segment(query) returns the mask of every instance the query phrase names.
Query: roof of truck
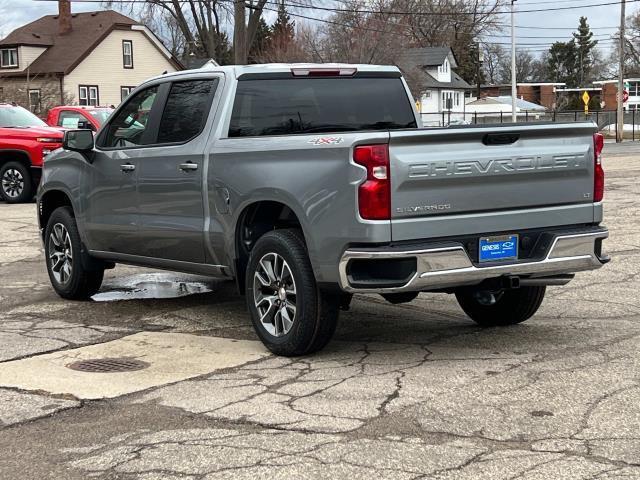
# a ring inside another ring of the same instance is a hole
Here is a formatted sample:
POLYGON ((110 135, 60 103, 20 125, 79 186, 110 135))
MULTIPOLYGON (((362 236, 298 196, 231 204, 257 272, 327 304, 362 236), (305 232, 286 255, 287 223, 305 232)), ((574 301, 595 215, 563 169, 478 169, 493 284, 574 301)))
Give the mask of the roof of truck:
POLYGON ((227 73, 237 78, 241 75, 248 74, 290 72, 293 69, 354 69, 364 72, 400 72, 397 66, 387 65, 353 64, 338 63, 273 63, 269 64, 235 65, 215 66, 205 64, 203 68, 168 73, 155 77, 149 80, 179 76, 196 73, 201 73, 204 71, 227 73))

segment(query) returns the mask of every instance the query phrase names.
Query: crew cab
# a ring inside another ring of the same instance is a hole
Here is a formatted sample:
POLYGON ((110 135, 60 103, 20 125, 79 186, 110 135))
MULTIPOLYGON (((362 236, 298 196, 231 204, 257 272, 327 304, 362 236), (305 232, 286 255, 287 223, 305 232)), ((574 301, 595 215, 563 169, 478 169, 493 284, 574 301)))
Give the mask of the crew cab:
POLYGON ((72 129, 87 128, 96 132, 113 111, 113 108, 107 107, 81 106, 57 106, 50 109, 47 115, 46 123, 51 126, 55 126, 72 129))
POLYGON ((105 269, 121 263, 234 279, 246 302, 257 335, 273 353, 290 356, 311 353, 325 346, 335 331, 339 310, 347 308, 353 294, 379 294, 391 303, 411 302, 421 291, 454 293, 464 312, 482 327, 505 326, 525 321, 537 312, 548 286, 567 284, 576 272, 598 269, 609 260, 601 247, 609 232, 602 224, 604 180, 601 158, 603 140, 594 123, 552 123, 454 126, 445 128, 423 128, 406 83, 397 67, 337 64, 223 66, 218 68, 168 74, 149 80, 137 88, 94 136, 87 130, 66 131, 63 148, 47 158, 38 195, 39 218, 50 280, 58 295, 72 299, 90 298, 100 287, 105 269))
POLYGON ((35 115, 22 107, 11 104, 0 104, 0 197, 8 203, 16 203, 29 201, 33 199, 41 174, 43 160, 53 151, 62 145, 63 133, 61 129, 50 127, 35 115))

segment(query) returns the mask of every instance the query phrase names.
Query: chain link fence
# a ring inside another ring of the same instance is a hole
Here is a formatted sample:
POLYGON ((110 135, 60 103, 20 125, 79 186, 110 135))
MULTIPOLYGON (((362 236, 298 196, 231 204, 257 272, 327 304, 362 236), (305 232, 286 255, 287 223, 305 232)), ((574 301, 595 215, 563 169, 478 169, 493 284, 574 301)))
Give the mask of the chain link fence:
MULTIPOLYGON (((574 111, 548 111, 544 112, 532 111, 518 112, 517 121, 530 123, 545 122, 559 122, 563 123, 574 122, 593 121, 598 125, 598 129, 608 138, 615 138, 617 129, 617 110, 605 110, 593 111, 587 114, 580 110, 574 111)), ((422 113, 421 118, 425 127, 439 127, 453 125, 490 124, 511 123, 511 114, 507 112, 452 112, 446 111, 439 113, 422 113)), ((624 138, 634 140, 640 140, 640 111, 631 110, 624 113, 624 138)))

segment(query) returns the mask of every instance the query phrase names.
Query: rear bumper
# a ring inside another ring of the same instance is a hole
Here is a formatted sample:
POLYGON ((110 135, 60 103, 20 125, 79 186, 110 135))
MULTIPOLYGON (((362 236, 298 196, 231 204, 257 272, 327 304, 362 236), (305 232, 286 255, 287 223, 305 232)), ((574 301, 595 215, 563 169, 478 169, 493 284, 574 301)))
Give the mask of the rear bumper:
POLYGON ((356 293, 386 293, 431 290, 477 284, 485 280, 506 276, 521 276, 525 278, 534 278, 568 274, 599 268, 610 259, 601 253, 601 242, 608 237, 608 230, 600 227, 586 228, 582 231, 574 229, 565 233, 555 233, 542 258, 484 265, 474 263, 461 243, 449 242, 417 249, 379 248, 348 249, 344 252, 339 263, 340 285, 344 291, 356 293), (414 265, 404 280, 399 274, 391 281, 365 280, 353 278, 352 262, 359 260, 377 261, 382 260, 390 261, 403 259, 415 259, 414 265))

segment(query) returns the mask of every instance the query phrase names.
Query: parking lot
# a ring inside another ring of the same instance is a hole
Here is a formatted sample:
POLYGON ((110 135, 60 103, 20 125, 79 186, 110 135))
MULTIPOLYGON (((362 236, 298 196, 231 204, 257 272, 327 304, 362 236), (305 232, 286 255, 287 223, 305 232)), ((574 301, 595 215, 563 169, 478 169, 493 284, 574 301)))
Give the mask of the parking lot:
POLYGON ((426 293, 410 304, 392 306, 376 296, 355 298, 350 311, 343 312, 334 341, 320 354, 294 359, 271 357, 254 335, 242 298, 235 294, 234 285, 203 278, 122 266, 109 271, 100 293, 89 303, 70 302, 58 298, 49 285, 36 226, 35 204, 0 205, 0 477, 10 479, 173 479, 314 478, 473 479, 640 478, 640 148, 635 144, 605 145, 607 181, 605 221, 612 234, 604 247, 614 260, 600 271, 580 274, 566 287, 550 287, 543 307, 531 321, 510 328, 481 330, 465 317, 452 296, 426 293), (67 368, 75 361, 98 357, 127 357, 145 362, 140 370, 118 373, 80 372, 67 368))

